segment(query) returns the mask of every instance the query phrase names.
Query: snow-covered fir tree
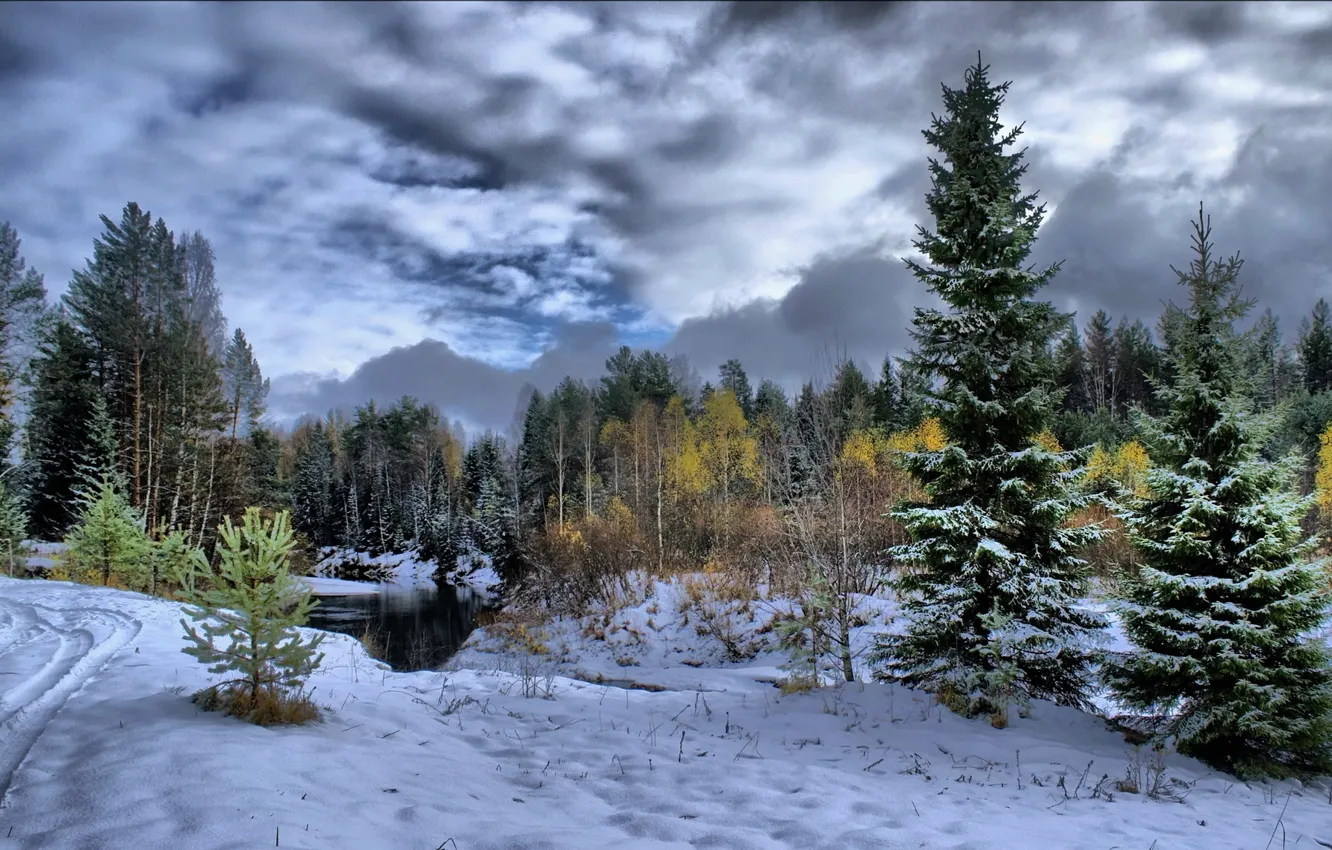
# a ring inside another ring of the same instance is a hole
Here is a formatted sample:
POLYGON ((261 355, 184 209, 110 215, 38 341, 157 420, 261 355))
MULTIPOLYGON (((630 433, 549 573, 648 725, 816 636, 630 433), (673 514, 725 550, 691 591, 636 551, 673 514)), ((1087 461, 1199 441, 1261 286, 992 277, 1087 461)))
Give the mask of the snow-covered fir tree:
POLYGON ((1065 523, 1082 504, 1071 488, 1079 455, 1052 451, 1034 440, 1053 420, 1053 361, 1047 350, 1066 320, 1049 303, 1032 299, 1058 270, 1024 268, 1045 210, 1032 194, 1021 194, 1022 152, 1005 153, 1018 139, 1021 127, 1004 132, 997 118, 1008 84, 992 85, 978 59, 961 91, 944 87, 945 112, 923 135, 945 161, 929 160, 933 188, 927 199, 938 232, 920 228, 916 247, 930 260, 928 265, 907 261, 911 271, 944 302, 944 310, 918 308, 914 313, 912 371, 936 379, 927 396, 930 413, 940 418, 949 440, 945 449, 908 454, 904 463, 925 488, 929 501, 903 506, 897 513, 913 540, 891 552, 903 569, 896 582, 905 621, 904 634, 883 636, 875 650, 881 678, 931 690, 957 712, 1001 716, 1009 699, 1046 698, 1073 705, 1085 705, 1096 638, 1104 622, 1077 605, 1084 588, 1085 565, 1075 553, 1100 535, 1097 528, 1069 528, 1065 523))
POLYGON ((1273 416, 1256 414, 1236 359, 1240 352, 1232 323, 1246 314, 1250 304, 1239 297, 1240 259, 1213 260, 1209 224, 1200 212, 1194 235, 1195 260, 1178 278, 1189 289, 1191 301, 1173 357, 1175 382, 1156 391, 1169 410, 1160 420, 1143 420, 1152 435, 1154 468, 1145 476, 1150 495, 1130 503, 1123 514, 1141 557, 1140 573, 1127 582, 1118 612, 1136 651, 1107 663, 1105 676, 1125 705, 1169 717, 1164 733, 1175 736, 1180 751, 1241 775, 1325 772, 1332 769, 1332 674, 1327 647, 1313 635, 1327 623, 1326 575, 1310 557, 1316 541, 1304 539, 1299 524, 1311 505, 1292 490, 1298 462, 1272 463, 1260 455, 1277 422, 1273 416))

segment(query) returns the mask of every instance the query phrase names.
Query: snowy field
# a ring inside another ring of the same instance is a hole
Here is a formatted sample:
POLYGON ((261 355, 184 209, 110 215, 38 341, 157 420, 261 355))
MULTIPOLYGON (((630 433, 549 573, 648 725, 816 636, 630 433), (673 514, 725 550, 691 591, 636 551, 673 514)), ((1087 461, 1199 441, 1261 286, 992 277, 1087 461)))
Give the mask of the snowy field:
MULTIPOLYGON (((0 848, 85 850, 289 847, 325 850, 538 850, 604 848, 830 848, 1076 848, 1122 850, 1315 848, 1332 845, 1332 807, 1326 787, 1238 784, 1189 760, 1167 754, 1159 798, 1114 789, 1136 761, 1151 762, 1096 718, 1041 703, 1005 731, 950 715, 921 695, 879 685, 854 685, 812 694, 784 696, 770 684, 779 674, 768 651, 740 664, 706 656, 710 638, 657 640, 647 600, 616 616, 643 619, 633 655, 599 637, 579 636, 588 623, 553 628, 550 660, 519 661, 479 638, 459 663, 519 668, 399 674, 384 669, 348 637, 329 635, 324 669, 310 682, 326 719, 306 728, 265 729, 194 709, 187 695, 211 681, 204 667, 181 653, 180 605, 139 595, 62 582, 0 580, 0 848), (556 675, 580 666, 662 691, 595 685, 556 675)), ((1144 791, 1154 771, 1141 764, 1144 791)))

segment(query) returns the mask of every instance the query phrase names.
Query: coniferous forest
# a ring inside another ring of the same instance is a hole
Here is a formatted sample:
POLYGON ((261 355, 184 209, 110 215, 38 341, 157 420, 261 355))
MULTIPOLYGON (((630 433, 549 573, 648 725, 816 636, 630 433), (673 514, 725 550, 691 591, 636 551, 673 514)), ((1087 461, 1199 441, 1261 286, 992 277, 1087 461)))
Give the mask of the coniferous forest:
POLYGON ((599 378, 531 390, 514 434, 464 433, 435 407, 412 398, 368 400, 356 410, 317 412, 288 427, 266 415, 267 379, 242 329, 228 327, 220 293, 226 287, 207 237, 129 203, 103 227, 59 302, 48 300, 42 275, 25 264, 19 232, 0 225, 0 341, 5 469, 0 477, 0 531, 14 564, 27 540, 68 542, 67 575, 78 580, 170 594, 174 564, 194 551, 214 552, 219 525, 255 507, 268 516, 288 511, 298 551, 335 547, 374 554, 415 551, 447 571, 482 558, 495 565, 511 599, 574 614, 611 599, 634 576, 706 573, 796 596, 831 669, 851 680, 855 596, 896 592, 908 626, 876 647, 877 676, 930 691, 960 714, 1000 716, 1014 696, 1085 707, 1098 672, 1144 714, 1184 700, 1172 727, 1186 751, 1236 772, 1317 772, 1332 764, 1332 679, 1325 650, 1303 640, 1324 622, 1328 575, 1315 557, 1332 522, 1332 317, 1327 300, 1312 300, 1298 327, 1287 328, 1243 289, 1243 260, 1219 252, 1243 240, 1204 210, 1180 220, 1178 267, 1159 270, 1170 304, 1157 317, 1061 314, 1040 292, 1062 269, 1029 265, 1045 209, 1026 187, 1018 129, 999 133, 997 115, 1005 90, 976 65, 961 89, 945 89, 944 112, 924 133, 937 158, 912 270, 942 305, 882 320, 913 326, 913 348, 864 365, 829 354, 801 386, 782 386, 733 359, 702 375, 685 358, 620 348, 599 378), (1094 647, 1106 620, 1079 606, 1094 585, 1109 593, 1139 654, 1105 661, 1094 647))

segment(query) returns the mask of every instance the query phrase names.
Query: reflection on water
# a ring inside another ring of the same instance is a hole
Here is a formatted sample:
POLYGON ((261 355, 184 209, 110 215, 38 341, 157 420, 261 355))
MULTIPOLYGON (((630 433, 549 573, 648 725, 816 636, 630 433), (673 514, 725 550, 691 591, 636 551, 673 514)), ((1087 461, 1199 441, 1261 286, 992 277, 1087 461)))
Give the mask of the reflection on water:
POLYGON ((354 596, 320 596, 318 605, 310 615, 308 626, 350 635, 359 639, 368 635, 367 645, 373 655, 398 670, 410 671, 437 668, 457 651, 473 629, 476 613, 491 607, 470 590, 441 584, 435 586, 409 587, 382 585, 379 594, 354 596))

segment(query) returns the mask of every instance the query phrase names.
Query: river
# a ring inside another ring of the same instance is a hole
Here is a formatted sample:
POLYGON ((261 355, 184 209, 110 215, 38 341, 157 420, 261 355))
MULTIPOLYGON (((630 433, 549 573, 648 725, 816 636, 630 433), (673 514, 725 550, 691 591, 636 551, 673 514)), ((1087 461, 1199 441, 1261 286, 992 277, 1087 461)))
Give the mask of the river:
POLYGON ((378 593, 347 596, 321 595, 308 623, 310 627, 346 634, 362 640, 370 654, 400 671, 435 669, 445 663, 462 645, 474 628, 477 613, 493 607, 493 603, 468 588, 443 584, 412 587, 384 584, 378 593))

